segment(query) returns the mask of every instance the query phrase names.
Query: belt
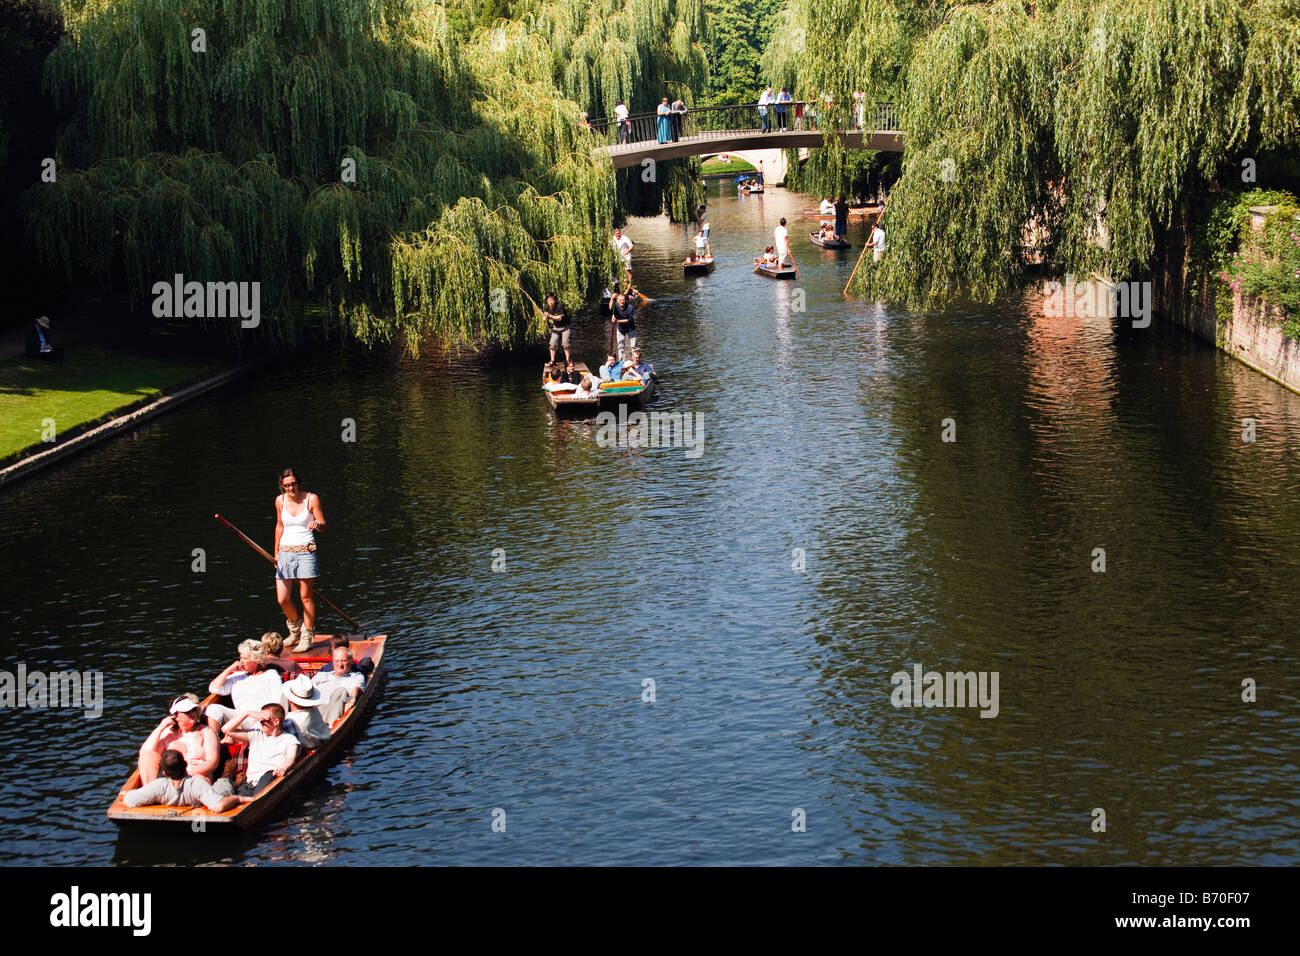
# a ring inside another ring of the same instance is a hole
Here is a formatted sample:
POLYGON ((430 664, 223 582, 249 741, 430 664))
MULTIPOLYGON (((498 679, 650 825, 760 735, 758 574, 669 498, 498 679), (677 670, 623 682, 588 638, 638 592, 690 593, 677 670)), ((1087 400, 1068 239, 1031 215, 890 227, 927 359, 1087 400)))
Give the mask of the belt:
POLYGON ((305 545, 293 546, 281 546, 278 551, 285 552, 297 553, 306 552, 314 552, 316 549, 316 544, 312 542, 305 545))

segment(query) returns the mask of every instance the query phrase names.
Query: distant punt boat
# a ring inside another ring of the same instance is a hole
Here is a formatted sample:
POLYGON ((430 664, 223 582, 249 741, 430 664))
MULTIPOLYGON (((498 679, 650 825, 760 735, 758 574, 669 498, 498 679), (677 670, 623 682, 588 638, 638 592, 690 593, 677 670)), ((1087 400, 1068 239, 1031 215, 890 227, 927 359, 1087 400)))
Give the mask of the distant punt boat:
POLYGON ((820 238, 818 233, 810 233, 811 241, 814 245, 824 249, 846 249, 852 246, 846 240, 840 239, 824 240, 820 238))
MULTIPOLYGON (((592 416, 602 409, 616 408, 621 405, 636 407, 652 398, 656 390, 654 378, 648 383, 630 380, 623 382, 602 382, 598 394, 579 398, 571 392, 543 390, 551 407, 560 415, 592 416)), ((580 375, 592 374, 584 362, 574 362, 575 372, 580 375)))
POLYGON ((684 260, 683 267, 685 275, 704 275, 713 271, 715 264, 714 258, 710 256, 697 258, 689 257, 684 260))

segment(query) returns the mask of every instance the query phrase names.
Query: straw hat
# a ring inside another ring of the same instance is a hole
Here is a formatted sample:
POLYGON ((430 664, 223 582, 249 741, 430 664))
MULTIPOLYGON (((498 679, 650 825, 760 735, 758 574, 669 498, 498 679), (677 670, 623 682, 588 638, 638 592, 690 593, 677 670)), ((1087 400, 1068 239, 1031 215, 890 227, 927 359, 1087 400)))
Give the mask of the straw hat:
POLYGON ((305 707, 315 707, 320 705, 323 700, 321 693, 313 684, 310 677, 305 674, 301 674, 288 684, 285 691, 288 699, 292 702, 305 707))
POLYGON ((39 317, 36 321, 39 326, 45 329, 50 329, 51 325, 50 319, 45 315, 39 317))

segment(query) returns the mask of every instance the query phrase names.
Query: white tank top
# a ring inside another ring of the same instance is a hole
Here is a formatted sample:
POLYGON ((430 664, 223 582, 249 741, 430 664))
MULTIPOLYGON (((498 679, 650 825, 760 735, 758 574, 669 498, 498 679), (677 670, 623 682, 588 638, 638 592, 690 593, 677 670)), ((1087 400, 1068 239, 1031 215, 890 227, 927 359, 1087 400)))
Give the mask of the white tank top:
POLYGON ((282 495, 281 514, 283 529, 280 540, 280 546, 301 546, 314 542, 314 535, 308 528, 308 524, 313 518, 309 505, 310 499, 309 492, 303 503, 302 513, 295 515, 291 515, 288 510, 290 499, 288 494, 282 495))

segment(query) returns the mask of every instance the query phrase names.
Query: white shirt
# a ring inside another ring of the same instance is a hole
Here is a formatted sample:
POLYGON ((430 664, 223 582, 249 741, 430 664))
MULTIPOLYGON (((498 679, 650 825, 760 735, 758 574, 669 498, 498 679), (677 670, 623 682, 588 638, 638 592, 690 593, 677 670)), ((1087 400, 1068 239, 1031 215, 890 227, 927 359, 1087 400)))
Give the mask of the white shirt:
POLYGON ((619 252, 625 260, 630 260, 630 254, 634 244, 627 235, 623 235, 615 241, 615 245, 619 252))
POLYGON ((775 246, 775 250, 778 256, 782 256, 788 252, 788 232, 786 228, 778 225, 774 232, 775 246))
POLYGON ((706 246, 706 241, 703 235, 697 235, 694 239, 697 252, 702 254, 706 246))
MULTIPOLYGON (((364 688, 365 677, 353 667, 347 674, 340 676, 333 672, 318 672, 313 679, 313 683, 321 692, 326 702, 337 687, 346 687, 349 693, 354 686, 359 690, 364 688)), ((570 384, 567 388, 575 388, 570 384)))
POLYGON ((619 103, 615 108, 615 116, 617 120, 626 120, 629 114, 627 106, 619 103))
POLYGON ((290 747, 297 747, 299 742, 296 736, 283 730, 273 737, 260 731, 249 731, 249 757, 246 772, 246 781, 252 786, 256 786, 264 774, 275 770, 283 766, 290 747))
POLYGON ((873 230, 869 241, 878 250, 885 250, 885 232, 880 226, 876 226, 873 230))
POLYGON ((279 703, 282 691, 280 674, 274 668, 267 668, 252 675, 240 671, 230 676, 217 693, 231 695, 234 711, 258 710, 270 703, 279 703))
POLYGON ((820 206, 819 212, 823 215, 832 215, 835 211, 834 204, 828 200, 823 200, 820 206))

